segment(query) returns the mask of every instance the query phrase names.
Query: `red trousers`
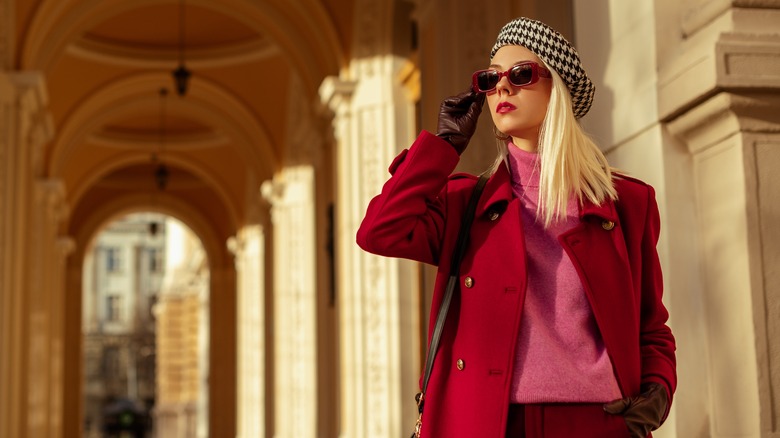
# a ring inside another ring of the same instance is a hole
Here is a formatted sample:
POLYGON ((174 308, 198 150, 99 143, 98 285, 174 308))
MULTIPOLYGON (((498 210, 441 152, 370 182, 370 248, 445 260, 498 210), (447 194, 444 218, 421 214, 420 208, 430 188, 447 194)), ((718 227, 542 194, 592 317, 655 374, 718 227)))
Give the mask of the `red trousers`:
POLYGON ((628 429, 622 416, 609 414, 603 411, 603 403, 563 403, 559 404, 510 404, 507 427, 506 438, 631 438, 628 429))

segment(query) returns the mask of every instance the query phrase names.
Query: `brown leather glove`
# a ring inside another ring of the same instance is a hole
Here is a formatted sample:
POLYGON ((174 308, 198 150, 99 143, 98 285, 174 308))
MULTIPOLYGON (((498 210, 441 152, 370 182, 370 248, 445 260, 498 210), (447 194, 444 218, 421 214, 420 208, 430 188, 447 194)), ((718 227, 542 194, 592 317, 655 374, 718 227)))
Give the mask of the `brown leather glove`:
POLYGON ((646 438, 651 431, 655 430, 660 426, 668 405, 668 400, 666 390, 663 386, 657 383, 650 383, 643 386, 643 391, 639 396, 620 399, 611 402, 604 405, 604 409, 607 413, 615 415, 622 415, 624 418, 632 438, 646 438))
POLYGON ((455 149, 459 155, 463 153, 476 129, 478 119, 481 112, 483 103, 485 99, 485 93, 476 93, 470 89, 457 95, 449 97, 442 101, 438 120, 437 135, 450 143, 455 149))

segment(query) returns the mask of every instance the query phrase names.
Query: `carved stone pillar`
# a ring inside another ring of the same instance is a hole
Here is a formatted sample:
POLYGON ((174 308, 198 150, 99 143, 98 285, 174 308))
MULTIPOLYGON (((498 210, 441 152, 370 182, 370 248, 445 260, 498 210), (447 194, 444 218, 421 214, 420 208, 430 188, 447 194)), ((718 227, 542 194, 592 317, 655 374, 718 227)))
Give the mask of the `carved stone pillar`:
POLYGON ((64 436, 64 397, 65 385, 64 376, 65 370, 64 366, 66 346, 65 327, 66 266, 68 257, 75 251, 75 240, 69 236, 57 236, 55 244, 56 248, 50 250, 56 260, 52 270, 49 274, 52 291, 50 295, 52 312, 50 324, 52 336, 50 340, 50 353, 51 363, 49 367, 51 385, 48 396, 49 410, 51 417, 49 421, 49 431, 47 436, 58 438, 64 436))
POLYGON ((62 394, 62 353, 64 324, 63 283, 60 273, 63 269, 64 263, 63 242, 58 235, 59 224, 66 219, 68 209, 65 203, 65 188, 60 180, 38 180, 33 191, 30 237, 28 241, 28 279, 24 292, 28 301, 28 350, 29 363, 27 367, 28 379, 27 403, 28 429, 31 436, 43 435, 55 437, 61 436, 61 402, 55 395, 62 394))
MULTIPOLYGON (((674 42, 668 33, 660 37, 659 110, 671 134, 684 144, 690 158, 695 197, 695 215, 701 288, 700 296, 692 295, 686 300, 696 304, 685 309, 696 313, 674 317, 683 330, 697 322, 705 327, 690 345, 696 353, 687 353, 682 343, 677 431, 680 437, 701 434, 710 436, 779 437, 780 407, 774 395, 780 391, 780 348, 775 340, 779 335, 780 277, 774 267, 780 265, 780 236, 777 225, 780 184, 777 169, 780 164, 780 75, 776 67, 780 61, 780 37, 777 33, 780 11, 777 2, 767 0, 750 2, 713 0, 700 2, 685 1, 675 6, 680 9, 684 41, 674 42)), ((661 8, 656 15, 675 13, 661 8)))
POLYGON ((353 83, 327 78, 320 93, 335 113, 334 121, 337 144, 337 168, 350 170, 338 172, 337 251, 339 258, 339 302, 342 396, 342 436, 353 438, 365 436, 382 437, 401 434, 399 332, 410 328, 397 326, 399 306, 398 261, 374 256, 361 251, 354 243, 356 232, 368 201, 381 190, 381 186, 388 175, 386 168, 398 150, 383 116, 393 100, 384 104, 378 99, 373 102, 367 100, 366 89, 390 89, 391 81, 383 82, 375 76, 353 83))
POLYGON ((41 158, 44 145, 52 136, 52 124, 48 112, 43 76, 33 73, 0 73, 0 277, 0 318, 3 322, 0 328, 0 356, 18 358, 0 365, 0 382, 6 394, 0 402, 0 434, 22 438, 49 434, 51 424, 58 424, 61 414, 52 412, 47 391, 61 386, 61 382, 51 381, 52 376, 58 376, 57 371, 52 369, 61 359, 52 356, 52 317, 51 296, 56 288, 43 273, 57 272, 56 248, 56 230, 58 222, 62 217, 62 194, 56 183, 36 187, 36 179, 42 175, 41 158))
POLYGON ((780 164, 780 95, 720 93, 669 124, 670 131, 685 140, 693 159, 704 289, 704 310, 709 358, 712 436, 778 436, 777 422, 780 408, 772 394, 780 390, 779 367, 772 358, 780 357, 780 347, 772 340, 780 336, 780 313, 776 304, 780 302, 780 278, 773 267, 780 265, 780 235, 777 224, 780 184, 777 169, 780 164))
POLYGON ((340 357, 341 413, 340 436, 346 438, 399 436, 412 429, 415 409, 413 399, 420 368, 420 278, 417 265, 410 262, 375 256, 364 252, 355 245, 355 235, 369 200, 378 193, 388 177, 387 167, 400 150, 410 145, 415 135, 414 108, 396 75, 408 60, 392 54, 393 28, 394 3, 386 1, 360 1, 355 3, 355 31, 354 54, 347 73, 341 78, 327 77, 320 87, 320 98, 332 112, 335 143, 337 201, 336 206, 336 239, 340 357))
POLYGON ((263 228, 259 225, 252 225, 243 228, 238 235, 229 241, 229 247, 235 257, 237 276, 237 335, 238 355, 237 382, 238 410, 237 414, 238 438, 248 438, 265 436, 266 432, 265 414, 266 410, 265 395, 266 397, 265 366, 267 350, 265 339, 265 241, 263 228))
MULTIPOLYGON (((21 298, 16 292, 16 266, 14 262, 14 247, 19 244, 14 241, 15 222, 15 186, 18 150, 16 146, 14 100, 15 90, 7 75, 0 71, 0 322, 0 357, 21 357, 23 341, 18 335, 21 331, 21 298)), ((20 436, 20 418, 22 408, 19 404, 21 396, 20 379, 22 364, 17 361, 0 361, 0 385, 3 389, 4 396, 0 398, 0 436, 20 436)), ((5 5, 6 1, 0 1, 0 5, 5 5)), ((6 33, 0 30, 0 35, 6 33)))
POLYGON ((315 241, 313 207, 314 203, 314 168, 301 165, 283 170, 271 181, 266 181, 262 186, 263 197, 270 202, 274 244, 274 273, 273 307, 274 323, 274 386, 275 436, 281 438, 312 438, 318 435, 316 412, 317 389, 316 318, 316 294, 315 241))

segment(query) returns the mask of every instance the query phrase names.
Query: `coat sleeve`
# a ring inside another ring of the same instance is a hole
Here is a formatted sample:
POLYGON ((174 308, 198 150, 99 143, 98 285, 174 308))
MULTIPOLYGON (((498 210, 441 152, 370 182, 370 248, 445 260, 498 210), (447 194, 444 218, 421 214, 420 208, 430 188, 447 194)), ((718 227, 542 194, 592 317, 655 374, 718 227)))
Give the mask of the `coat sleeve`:
POLYGON ((663 280, 656 246, 659 238, 660 220, 658 208, 655 198, 655 192, 651 186, 647 186, 649 191, 645 226, 642 239, 642 296, 640 320, 640 350, 642 367, 641 378, 642 385, 652 382, 658 383, 666 388, 670 407, 677 382, 676 372, 675 340, 670 328, 666 324, 669 314, 662 301, 663 280))
POLYGON ((446 188, 449 176, 459 161, 459 156, 447 142, 424 130, 411 147, 399 155, 390 167, 391 177, 384 185, 380 194, 370 201, 364 218, 357 232, 357 243, 363 250, 383 256, 405 258, 435 265, 439 260, 440 249, 446 218, 446 188))

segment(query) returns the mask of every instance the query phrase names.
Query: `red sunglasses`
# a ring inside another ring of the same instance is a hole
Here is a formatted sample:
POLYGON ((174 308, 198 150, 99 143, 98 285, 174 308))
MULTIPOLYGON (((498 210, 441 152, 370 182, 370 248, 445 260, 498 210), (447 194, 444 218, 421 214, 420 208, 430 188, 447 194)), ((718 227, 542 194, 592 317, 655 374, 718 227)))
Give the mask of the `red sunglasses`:
POLYGON ((481 92, 485 93, 494 90, 502 77, 506 76, 511 84, 517 87, 522 87, 529 86, 537 82, 540 77, 551 78, 552 76, 549 70, 532 61, 526 61, 514 65, 507 70, 502 72, 495 69, 487 69, 474 72, 472 78, 472 88, 474 92, 481 92))

